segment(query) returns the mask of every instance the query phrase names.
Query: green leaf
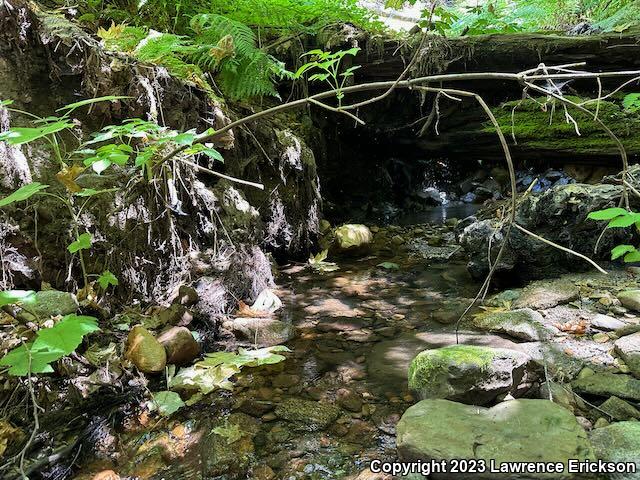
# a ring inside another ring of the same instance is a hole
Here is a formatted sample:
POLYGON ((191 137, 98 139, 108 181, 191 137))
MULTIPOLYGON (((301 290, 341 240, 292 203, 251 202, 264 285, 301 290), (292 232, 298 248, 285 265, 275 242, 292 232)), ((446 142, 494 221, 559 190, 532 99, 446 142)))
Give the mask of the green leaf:
POLYGON ((85 335, 99 330, 96 318, 88 316, 80 316, 73 314, 65 316, 62 320, 52 327, 43 329, 38 332, 34 342, 15 348, 0 360, 0 366, 6 366, 10 367, 8 371, 10 375, 19 376, 26 376, 30 373, 49 373, 54 371, 49 364, 73 352, 80 344, 85 335))
POLYGON ((196 135, 192 133, 181 133, 170 139, 177 144, 182 146, 185 145, 192 145, 196 138, 196 135))
POLYGON ((627 212, 624 216, 620 216, 612 220, 608 223, 607 228, 623 228, 628 227, 632 225, 640 220, 640 216, 639 214, 627 212))
POLYGON ((589 213, 587 218, 595 220, 611 220, 619 216, 623 216, 628 214, 629 212, 622 208, 614 207, 616 208, 610 208, 589 213))
POLYGON ((400 268, 400 267, 397 263, 389 262, 383 262, 377 265, 377 266, 385 269, 396 270, 400 268))
POLYGON ((614 260, 630 252, 632 252, 636 250, 635 246, 629 245, 619 245, 617 246, 611 250, 611 259, 614 260))
POLYGON ((640 251, 635 250, 635 251, 628 253, 623 259, 625 263, 640 262, 640 251))
POLYGON ((101 102, 108 101, 112 101, 124 99, 129 99, 134 97, 122 96, 105 96, 89 99, 84 100, 66 105, 56 110, 56 112, 66 112, 66 115, 70 113, 74 110, 83 106, 90 105, 101 102))
POLYGON ((168 391, 160 391, 152 394, 153 403, 155 407, 162 416, 170 416, 181 408, 185 406, 185 404, 178 393, 168 391))
POLYGON ((6 291, 0 291, 0 307, 7 305, 16 304, 31 304, 36 303, 37 299, 34 291, 10 290, 6 291))
POLYGON ((86 232, 78 237, 76 241, 72 242, 67 248, 70 253, 75 253, 83 249, 87 249, 91 248, 92 244, 92 237, 90 233, 86 232))
POLYGON ((201 153, 206 155, 214 160, 224 163, 224 159, 222 155, 218 151, 213 148, 208 147, 203 144, 198 143, 189 148, 184 151, 185 154, 190 155, 195 155, 201 153))
POLYGON ((110 271, 106 270, 100 276, 97 281, 100 286, 105 291, 110 285, 115 286, 119 284, 118 278, 110 271))
POLYGON ((35 128, 19 127, 13 128, 4 133, 0 134, 0 141, 5 141, 11 145, 16 146, 31 142, 66 129, 73 127, 73 124, 67 121, 58 121, 44 126, 35 128))
POLYGON ((624 97, 623 101, 623 105, 626 110, 632 112, 640 112, 640 93, 630 93, 624 97))
POLYGON ((4 107, 12 105, 15 102, 12 100, 0 100, 0 107, 4 107))
POLYGON ((16 202, 23 201, 27 199, 36 194, 42 190, 46 189, 50 185, 43 185, 37 182, 35 182, 25 185, 14 192, 8 196, 0 200, 0 208, 5 206, 16 202))
POLYGON ((80 197, 90 197, 101 194, 114 192, 119 190, 118 188, 114 188, 99 190, 94 189, 90 188, 85 188, 80 191, 75 193, 74 195, 80 197))

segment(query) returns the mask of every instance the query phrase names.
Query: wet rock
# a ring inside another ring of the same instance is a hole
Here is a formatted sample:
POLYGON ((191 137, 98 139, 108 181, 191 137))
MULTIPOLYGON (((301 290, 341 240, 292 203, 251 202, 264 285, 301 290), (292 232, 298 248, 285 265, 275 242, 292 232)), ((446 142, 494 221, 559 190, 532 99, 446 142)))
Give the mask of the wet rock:
POLYGON ((74 313, 78 310, 78 303, 76 297, 71 293, 54 290, 44 290, 35 293, 36 300, 34 304, 29 304, 28 309, 30 311, 23 310, 19 313, 18 318, 23 321, 34 321, 37 319, 46 320, 53 316, 62 316, 74 313))
POLYGON ((353 412, 359 412, 362 410, 363 402, 362 396, 353 390, 343 388, 336 391, 336 398, 337 402, 340 406, 346 410, 353 412))
POLYGON ((193 336, 190 330, 185 327, 173 327, 160 335, 157 340, 165 349, 167 358, 166 363, 181 366, 189 364, 200 355, 200 346, 193 336))
POLYGON ((618 293, 617 297, 620 301, 624 307, 628 308, 635 311, 640 311, 640 288, 635 290, 628 290, 618 293))
POLYGON ((192 287, 187 285, 182 285, 179 289, 178 295, 174 301, 174 302, 187 307, 195 305, 198 302, 199 298, 198 292, 192 287))
POLYGON ((553 326, 545 322, 541 314, 529 308, 520 309, 503 312, 497 312, 489 314, 484 314, 474 317, 473 324, 478 328, 491 332, 504 334, 527 341, 538 341, 548 339, 559 333, 559 330, 553 326))
POLYGON ((415 357, 409 369, 408 384, 410 389, 423 399, 440 398, 481 405, 487 404, 501 394, 514 392, 525 375, 525 368, 530 359, 526 354, 512 350, 464 345, 455 345, 422 352, 415 357))
POLYGON ((615 341, 615 352, 625 363, 629 368, 633 375, 640 378, 640 332, 638 332, 633 334, 622 337, 615 341))
POLYGON ((340 409, 333 405, 327 403, 311 401, 294 398, 289 398, 276 407, 275 414, 282 419, 292 423, 296 429, 306 431, 315 431, 324 430, 334 422, 340 415, 340 409))
POLYGON ((559 404, 573 413, 577 414, 581 411, 586 411, 586 404, 574 393, 570 384, 562 385, 558 383, 545 381, 540 387, 539 398, 544 399, 552 399, 553 402, 559 404))
POLYGON ((273 318, 246 318, 240 317, 225 322, 225 326, 234 332, 237 337, 248 341, 261 347, 265 347, 277 345, 284 343, 291 339, 295 336, 295 330, 292 324, 288 322, 284 322, 273 318))
POLYGON ((267 465, 259 465, 261 466, 254 467, 252 473, 252 478, 255 480, 272 480, 276 478, 275 472, 267 465))
POLYGON ((255 450, 253 439, 257 432, 257 420, 242 413, 234 413, 225 421, 221 421, 211 430, 211 434, 201 443, 201 453, 204 461, 203 472, 205 477, 231 476, 235 478, 244 478, 253 457, 255 450))
POLYGON ((635 419, 640 419, 640 411, 629 403, 617 397, 613 396, 601 404, 597 412, 604 412, 608 417, 618 421, 630 420, 635 419))
MULTIPOLYGON (((567 463, 568 459, 595 460, 595 456, 585 432, 570 412, 557 404, 544 400, 520 399, 501 403, 491 408, 471 406, 444 400, 424 400, 411 407, 405 412, 397 426, 397 446, 400 459, 406 461, 448 460, 458 458, 484 459, 487 463, 493 459, 497 465, 517 460, 567 463)), ((496 473, 487 471, 473 476, 474 479, 496 480, 496 473)), ((544 477, 559 479, 580 478, 560 473, 544 477)), ((505 478, 513 479, 533 477, 513 475, 505 478)))
POLYGON ((157 322, 158 326, 174 326, 179 325, 183 326, 189 324, 192 319, 191 315, 183 305, 177 304, 173 304, 169 307, 161 310, 157 313, 157 322))
POLYGON ((240 411, 254 417, 261 417, 269 412, 273 410, 274 406, 272 402, 268 401, 264 401, 251 399, 245 399, 241 404, 239 408, 240 411))
POLYGON ((576 300, 579 296, 579 291, 576 285, 572 281, 559 279, 561 280, 536 282, 523 289, 514 304, 515 308, 547 309, 576 300))
POLYGON ((111 470, 106 470, 99 472, 92 477, 92 480, 121 480, 121 477, 115 471, 111 470))
POLYGON ((640 401, 640 381, 629 375, 608 373, 596 373, 586 376, 581 376, 572 382, 572 387, 577 393, 608 397, 613 396, 640 401))
POLYGON ((612 425, 594 429, 590 435, 590 439, 598 459, 605 461, 620 462, 635 462, 636 466, 636 473, 626 474, 616 474, 614 478, 617 480, 638 480, 640 469, 640 422, 634 421, 618 422, 612 425))
POLYGON ((273 378, 272 382, 272 386, 276 388, 282 388, 286 389, 296 385, 300 382, 300 378, 298 375, 290 374, 286 374, 282 373, 284 374, 280 374, 273 378))
POLYGON ((625 327, 627 323, 617 318, 602 314, 596 314, 591 320, 591 327, 595 328, 599 330, 608 331, 613 331, 625 327))
POLYGON ((346 224, 334 230, 336 248, 341 251, 353 251, 368 247, 373 239, 373 235, 367 226, 359 224, 346 224))
POLYGON ((148 373, 156 373, 164 371, 167 359, 165 349, 161 343, 143 326, 137 325, 132 328, 128 335, 125 348, 125 357, 133 363, 141 372, 148 373))

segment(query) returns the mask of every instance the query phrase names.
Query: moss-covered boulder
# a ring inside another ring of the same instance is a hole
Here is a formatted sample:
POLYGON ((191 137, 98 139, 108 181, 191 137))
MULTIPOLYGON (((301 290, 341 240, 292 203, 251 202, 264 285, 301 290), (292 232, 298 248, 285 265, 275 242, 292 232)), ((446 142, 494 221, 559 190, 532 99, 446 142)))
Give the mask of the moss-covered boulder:
POLYGON ((367 226, 359 224, 345 224, 335 229, 334 234, 335 239, 334 243, 335 247, 338 251, 351 252, 361 251, 367 248, 373 239, 373 236, 370 230, 367 226))
POLYGON ((596 429, 591 432, 590 439, 595 451, 597 458, 604 461, 621 462, 635 462, 636 466, 636 473, 622 474, 616 474, 614 478, 617 480, 640 480, 640 422, 634 421, 627 421, 612 424, 612 425, 596 429))
POLYGON ((323 430, 332 424, 339 416, 341 412, 340 408, 334 405, 322 402, 310 401, 294 398, 290 398, 278 405, 275 410, 275 413, 278 417, 291 423, 295 429, 305 431, 316 431, 323 430))
POLYGON ((526 366, 530 359, 528 355, 513 350, 463 345, 455 345, 436 349, 423 351, 414 358, 409 368, 408 383, 410 389, 423 399, 437 398, 454 400, 472 404, 483 405, 493 401, 499 394, 514 393, 526 373, 526 366))
POLYGON ((586 376, 582 375, 571 383, 574 391, 580 394, 586 394, 606 397, 615 396, 632 400, 640 401, 640 380, 636 379, 629 375, 608 373, 596 373, 586 376))
POLYGON ((22 310, 19 315, 20 319, 25 321, 42 320, 48 320, 51 316, 66 315, 71 314, 76 312, 78 308, 78 304, 75 295, 67 292, 52 290, 44 290, 35 293, 36 300, 33 304, 29 304, 27 308, 22 310))
POLYGON ((509 336, 527 341, 538 341, 548 339, 552 337, 559 332, 557 328, 545 322, 541 314, 529 308, 524 308, 516 310, 483 314, 474 317, 473 324, 478 328, 487 331, 509 335, 509 336))
MULTIPOLYGON (((397 426, 397 445, 399 458, 403 461, 469 459, 494 460, 497 466, 505 462, 561 462, 567 464, 569 459, 595 460, 595 455, 584 430, 568 410, 548 400, 519 399, 501 403, 489 409, 481 407, 466 405, 445 400, 424 400, 409 408, 402 417, 397 426)), ((499 476, 493 472, 487 471, 470 477, 458 476, 442 476, 433 478, 471 478, 475 480, 503 478, 514 479, 564 479, 585 478, 565 473, 550 475, 511 474, 507 476, 499 476)))

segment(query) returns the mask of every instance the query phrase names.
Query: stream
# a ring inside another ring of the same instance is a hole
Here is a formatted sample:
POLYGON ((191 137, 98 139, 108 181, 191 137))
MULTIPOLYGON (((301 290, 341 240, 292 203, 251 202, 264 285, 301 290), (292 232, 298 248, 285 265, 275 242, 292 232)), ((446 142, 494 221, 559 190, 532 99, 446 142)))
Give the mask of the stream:
POLYGON ((285 344, 293 351, 286 361, 276 365, 242 371, 232 392, 214 393, 166 423, 133 422, 121 432, 116 456, 88 463, 85 473, 109 468, 134 478, 173 479, 212 478, 301 479, 378 478, 357 476, 374 459, 390 460, 395 458, 395 425, 406 408, 415 402, 406 385, 407 368, 414 355, 429 346, 455 343, 454 323, 460 312, 475 294, 478 287, 470 278, 462 260, 429 261, 423 250, 451 247, 428 247, 424 240, 451 236, 452 227, 442 223, 375 229, 373 250, 367 256, 332 258, 340 267, 334 272, 318 272, 301 265, 287 265, 280 268, 277 292, 285 306, 278 314, 279 320, 292 323, 296 336, 285 344))

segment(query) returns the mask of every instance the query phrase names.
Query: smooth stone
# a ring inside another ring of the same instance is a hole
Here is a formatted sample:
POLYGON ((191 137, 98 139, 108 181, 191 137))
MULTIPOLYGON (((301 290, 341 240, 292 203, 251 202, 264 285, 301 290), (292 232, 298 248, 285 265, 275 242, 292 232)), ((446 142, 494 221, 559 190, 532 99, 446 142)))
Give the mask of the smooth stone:
MULTIPOLYGON (((595 455, 584 430, 571 413, 561 406, 547 400, 519 399, 501 403, 491 408, 467 405, 444 400, 424 400, 411 407, 404 413, 397 426, 397 447, 399 458, 405 462, 418 461, 465 459, 479 459, 499 465, 505 462, 561 462, 566 465, 570 459, 595 460, 595 455)), ((440 479, 456 479, 493 480, 497 478, 520 479, 545 478, 563 480, 585 478, 567 473, 550 474, 543 477, 514 473, 501 475, 488 471, 466 475, 456 473, 434 474, 429 478, 440 479)))
POLYGON ((145 328, 141 325, 137 325, 132 328, 128 335, 125 350, 125 357, 131 361, 141 372, 148 373, 158 373, 164 371, 167 359, 165 349, 161 343, 145 328))
POLYGON ((335 242, 336 247, 341 251, 356 250, 369 245, 373 239, 373 235, 367 226, 360 224, 346 224, 339 227, 334 230, 335 242))
POLYGON ((359 412, 362 410, 363 402, 361 395, 354 391, 346 388, 340 388, 336 393, 336 398, 337 402, 340 406, 346 410, 353 412, 359 412))
POLYGON ((615 352, 624 362, 629 368, 633 375, 640 378, 640 332, 638 332, 627 336, 624 336, 615 341, 615 352))
POLYGON ((181 366, 189 364, 200 355, 200 346, 189 329, 185 327, 173 327, 159 335, 157 340, 161 343, 165 350, 167 355, 166 363, 181 366))
POLYGON ((286 342, 295 336, 295 330, 292 324, 271 318, 244 318, 240 317, 229 321, 228 325, 238 338, 244 339, 261 347, 267 347, 281 344, 286 342))
POLYGON ((522 290, 519 297, 514 303, 514 308, 529 308, 537 310, 552 308, 558 305, 565 304, 577 299, 579 295, 578 287, 572 282, 563 280, 557 280, 548 282, 543 281, 539 282, 535 282, 522 290))
POLYGON ((607 331, 613 331, 625 327, 628 323, 616 318, 602 314, 596 314, 591 320, 591 326, 597 329, 607 331))
POLYGON ((618 301, 619 299, 623 306, 632 310, 640 311, 640 289, 633 290, 629 290, 621 292, 617 295, 618 301))
POLYGON ((179 287, 178 295, 174 302, 187 307, 195 305, 198 302, 199 298, 198 292, 192 287, 187 285, 183 285, 179 287))

